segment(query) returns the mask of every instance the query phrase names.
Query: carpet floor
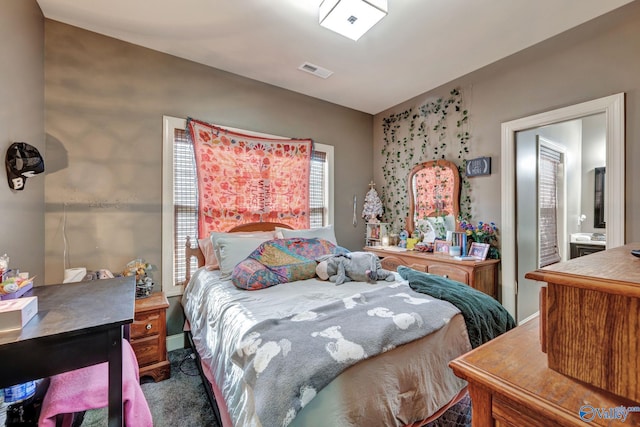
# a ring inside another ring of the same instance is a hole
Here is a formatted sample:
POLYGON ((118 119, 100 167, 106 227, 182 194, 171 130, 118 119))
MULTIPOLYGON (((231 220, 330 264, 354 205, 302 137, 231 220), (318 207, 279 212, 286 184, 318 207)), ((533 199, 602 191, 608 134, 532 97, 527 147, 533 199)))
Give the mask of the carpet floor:
MULTIPOLYGON (((146 377, 142 379, 141 387, 149 406, 155 427, 219 427, 215 420, 214 414, 208 399, 194 360, 190 358, 191 349, 180 349, 168 352, 171 368, 171 378, 156 383, 146 377)), ((86 427, 102 427, 107 426, 108 413, 106 408, 87 411, 81 426, 86 427)))

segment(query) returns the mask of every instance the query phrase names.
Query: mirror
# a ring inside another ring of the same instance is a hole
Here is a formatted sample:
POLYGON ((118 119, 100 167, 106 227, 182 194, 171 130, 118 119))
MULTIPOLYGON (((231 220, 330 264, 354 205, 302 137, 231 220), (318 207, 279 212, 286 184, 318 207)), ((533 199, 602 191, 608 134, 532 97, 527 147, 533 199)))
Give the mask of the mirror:
POLYGON ((605 203, 605 167, 599 167, 595 169, 595 183, 594 206, 594 228, 606 228, 605 217, 604 219, 605 203))
POLYGON ((429 218, 451 216, 456 224, 459 216, 460 180, 458 168, 454 163, 446 160, 438 160, 421 163, 415 166, 408 175, 408 187, 409 210, 407 220, 407 232, 412 233, 415 228, 417 221, 429 218))

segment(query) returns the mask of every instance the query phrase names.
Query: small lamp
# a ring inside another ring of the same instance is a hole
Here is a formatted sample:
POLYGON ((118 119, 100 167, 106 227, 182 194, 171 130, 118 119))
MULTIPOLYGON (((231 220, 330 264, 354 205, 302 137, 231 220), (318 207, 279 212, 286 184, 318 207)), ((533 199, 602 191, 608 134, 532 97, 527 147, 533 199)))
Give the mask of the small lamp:
POLYGON ((382 235, 381 242, 382 246, 389 246, 390 240, 388 235, 384 235, 383 237, 382 235))
POLYGON ((324 0, 321 4, 319 10, 319 21, 320 25, 355 41, 356 41, 387 14, 387 0, 324 0))

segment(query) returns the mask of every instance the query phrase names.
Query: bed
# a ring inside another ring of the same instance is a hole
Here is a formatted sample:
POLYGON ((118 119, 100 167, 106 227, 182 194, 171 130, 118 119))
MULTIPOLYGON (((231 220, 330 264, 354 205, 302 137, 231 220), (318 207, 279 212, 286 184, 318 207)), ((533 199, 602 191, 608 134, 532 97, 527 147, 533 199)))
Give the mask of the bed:
MULTIPOLYGON (((339 286, 314 278, 287 282, 255 291, 240 289, 229 280, 229 265, 211 266, 204 252, 210 252, 212 247, 204 248, 212 239, 203 239, 195 249, 188 242, 186 250, 187 259, 197 256, 199 267, 188 280, 182 300, 189 339, 196 352, 207 391, 220 426, 353 426, 374 425, 397 426, 424 426, 463 408, 461 417, 469 406, 465 381, 455 376, 448 366, 449 361, 472 349, 465 313, 449 302, 413 291, 397 272, 395 282, 349 282, 339 286)), ((287 239, 297 238, 296 231, 278 223, 257 223, 240 226, 218 236, 218 249, 224 250, 230 241, 253 240, 248 246, 276 237, 287 239), (272 233, 289 230, 287 237, 272 233)), ((306 229, 298 234, 302 240, 312 237, 306 229)))

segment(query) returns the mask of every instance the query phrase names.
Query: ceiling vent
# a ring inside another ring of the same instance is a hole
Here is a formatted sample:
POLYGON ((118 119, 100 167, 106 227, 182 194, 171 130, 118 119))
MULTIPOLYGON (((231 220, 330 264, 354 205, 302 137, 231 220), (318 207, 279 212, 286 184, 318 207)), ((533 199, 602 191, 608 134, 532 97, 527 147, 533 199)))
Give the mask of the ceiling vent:
POLYGON ((298 67, 298 69, 309 73, 321 78, 326 79, 334 73, 331 71, 316 65, 306 62, 298 67))

